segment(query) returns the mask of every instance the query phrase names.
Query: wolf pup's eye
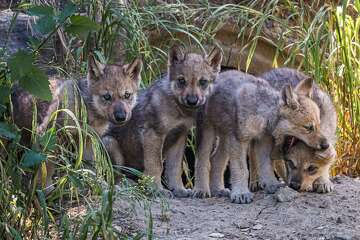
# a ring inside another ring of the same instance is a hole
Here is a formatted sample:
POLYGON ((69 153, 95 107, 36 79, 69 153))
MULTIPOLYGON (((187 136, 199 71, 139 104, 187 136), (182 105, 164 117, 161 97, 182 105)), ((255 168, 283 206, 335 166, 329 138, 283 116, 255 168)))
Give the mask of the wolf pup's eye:
POLYGON ((204 88, 206 88, 208 86, 209 82, 208 80, 204 79, 200 79, 199 82, 200 86, 204 88))
POLYGON ((318 167, 314 165, 310 165, 307 169, 307 172, 311 175, 315 174, 317 172, 318 168, 318 167))
POLYGON ((126 99, 129 99, 131 97, 131 93, 127 91, 126 91, 124 95, 125 100, 126 99))
POLYGON ((180 87, 184 87, 186 84, 186 79, 185 81, 184 77, 179 77, 177 80, 179 88, 180 87))
POLYGON ((311 124, 303 126, 306 130, 310 133, 314 131, 314 125, 311 124))
POLYGON ((107 101, 111 101, 112 98, 110 94, 108 93, 107 93, 103 95, 104 100, 107 101))

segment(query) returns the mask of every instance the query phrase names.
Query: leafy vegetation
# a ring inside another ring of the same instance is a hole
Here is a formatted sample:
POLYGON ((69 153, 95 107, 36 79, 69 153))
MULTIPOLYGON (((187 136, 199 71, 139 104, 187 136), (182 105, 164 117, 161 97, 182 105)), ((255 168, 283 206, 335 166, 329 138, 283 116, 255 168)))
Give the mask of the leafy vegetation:
MULTIPOLYGON (((331 1, 315 1, 308 3, 301 1, 247 1, 241 5, 230 4, 218 5, 206 1, 185 4, 181 1, 173 1, 169 4, 139 3, 135 1, 126 5, 110 0, 102 1, 90 0, 71 2, 60 8, 45 1, 25 1, 17 6, 9 32, 15 23, 19 12, 24 12, 37 18, 35 28, 43 37, 30 40, 29 49, 23 49, 10 56, 6 48, 0 50, 0 100, 1 120, 0 125, 1 147, 0 177, 0 235, 8 239, 38 239, 49 238, 54 234, 63 239, 77 239, 96 238, 113 239, 121 237, 125 239, 151 238, 152 217, 149 211, 148 229, 142 233, 128 236, 116 232, 112 223, 112 205, 115 198, 127 199, 131 202, 141 202, 148 210, 152 200, 149 187, 151 180, 146 178, 137 185, 124 184, 119 192, 114 190, 114 170, 98 138, 86 124, 80 125, 86 121, 86 114, 80 118, 65 109, 61 110, 75 119, 80 139, 73 139, 67 126, 57 130, 53 125, 41 136, 32 131, 30 146, 24 146, 20 141, 20 132, 11 119, 10 91, 13 84, 17 83, 40 99, 51 100, 47 77, 43 70, 50 67, 67 76, 85 75, 87 57, 90 51, 94 52, 98 59, 103 62, 132 59, 142 54, 146 69, 142 73, 142 86, 146 87, 164 71, 166 64, 166 53, 170 42, 178 41, 204 52, 209 44, 218 44, 216 35, 226 23, 231 23, 238 32, 238 39, 245 43, 243 48, 247 53, 243 70, 247 71, 250 67, 259 42, 264 41, 273 46, 276 53, 273 60, 273 66, 284 65, 296 67, 308 73, 332 95, 338 112, 339 121, 337 150, 339 158, 333 169, 333 174, 343 173, 354 176, 360 174, 360 63, 360 15, 360 1, 343 1, 338 4, 331 1), (52 162, 56 167, 55 188, 50 193, 45 189, 37 189, 37 178, 47 178, 38 169, 46 169, 45 162, 52 162), (60 39, 61 46, 54 49, 57 57, 52 65, 41 65, 38 60, 43 48, 53 45, 54 39, 60 39), (84 162, 81 155, 86 139, 90 139, 94 146, 96 157, 95 165, 84 162), (74 207, 86 207, 86 213, 74 218, 67 212, 74 207), (163 36, 157 42, 156 35, 163 36)), ((192 186, 190 172, 186 171, 187 186, 192 186)), ((195 150, 193 138, 188 138, 189 149, 195 150)), ((32 128, 37 129, 35 120, 32 128)))

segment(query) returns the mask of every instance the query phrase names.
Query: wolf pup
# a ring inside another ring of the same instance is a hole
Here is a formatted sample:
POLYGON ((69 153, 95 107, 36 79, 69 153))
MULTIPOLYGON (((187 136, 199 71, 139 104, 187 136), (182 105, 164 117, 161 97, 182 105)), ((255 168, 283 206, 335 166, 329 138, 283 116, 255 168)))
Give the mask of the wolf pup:
POLYGON ((161 181, 164 159, 165 165, 165 174, 168 188, 176 197, 188 197, 191 191, 184 188, 181 177, 182 171, 182 159, 188 131, 195 123, 197 110, 205 104, 212 91, 212 85, 220 70, 222 58, 221 50, 217 47, 207 56, 191 53, 185 53, 179 46, 175 45, 169 50, 168 61, 168 72, 166 76, 156 81, 139 95, 138 101, 133 111, 133 117, 125 127, 115 127, 111 129, 103 140, 114 163, 144 170, 144 174, 154 177, 154 181, 158 188, 168 193, 162 186, 161 181))
MULTIPOLYGON (((320 109, 320 130, 328 140, 329 148, 325 150, 317 150, 309 147, 299 140, 292 137, 288 137, 284 145, 277 149, 281 151, 281 157, 275 149, 272 156, 276 158, 280 158, 285 161, 288 176, 281 176, 288 180, 288 185, 296 190, 309 191, 313 191, 321 193, 329 192, 333 190, 333 185, 329 179, 329 170, 336 157, 335 145, 336 141, 336 137, 337 115, 333 104, 329 95, 323 91, 316 85, 314 85, 311 97, 320 109)), ((273 88, 280 90, 284 85, 289 84, 294 87, 302 80, 309 77, 297 70, 286 68, 278 68, 265 73, 259 77, 268 81, 273 88)), ((254 173, 251 168, 251 175, 254 173)))
POLYGON ((249 190, 248 183, 249 173, 246 161, 250 143, 254 140, 256 149, 254 156, 262 167, 260 171, 261 183, 269 193, 273 193, 280 185, 279 181, 275 177, 270 155, 273 145, 283 144, 286 136, 293 136, 301 140, 313 149, 324 150, 330 146, 320 130, 320 112, 318 106, 309 97, 314 84, 310 78, 299 82, 294 89, 289 85, 284 86, 280 92, 271 87, 265 80, 237 71, 228 71, 220 74, 214 86, 214 92, 207 102, 203 116, 197 159, 195 170, 195 181, 194 196, 201 197, 226 194, 223 183, 223 174, 228 160, 230 161, 231 181, 232 190, 230 196, 233 203, 248 203, 252 201, 253 195, 249 190), (210 155, 217 137, 219 138, 217 150, 210 160, 210 155))
MULTIPOLYGON (((111 123, 117 125, 121 125, 127 122, 131 117, 131 112, 136 100, 136 94, 139 86, 142 63, 141 59, 136 59, 130 64, 125 65, 121 64, 103 64, 99 62, 91 55, 89 58, 87 79, 80 80, 76 84, 72 80, 68 80, 62 83, 58 80, 54 80, 50 81, 53 97, 53 102, 37 101, 38 115, 37 120, 39 125, 37 131, 38 133, 42 133, 46 128, 52 114, 61 105, 62 108, 68 108, 74 112, 78 110, 82 97, 87 109, 88 123, 96 132, 99 136, 103 135, 111 123)), ((34 101, 34 97, 27 92, 16 86, 12 94, 13 114, 14 121, 19 127, 23 129, 24 135, 29 135, 29 131, 32 127, 33 113, 28 109, 32 109, 32 105, 34 101)), ((57 124, 64 124, 65 115, 61 113, 57 120, 57 124)), ((91 158, 91 147, 86 147, 85 155, 91 158)), ((51 179, 51 173, 47 175, 51 179)))

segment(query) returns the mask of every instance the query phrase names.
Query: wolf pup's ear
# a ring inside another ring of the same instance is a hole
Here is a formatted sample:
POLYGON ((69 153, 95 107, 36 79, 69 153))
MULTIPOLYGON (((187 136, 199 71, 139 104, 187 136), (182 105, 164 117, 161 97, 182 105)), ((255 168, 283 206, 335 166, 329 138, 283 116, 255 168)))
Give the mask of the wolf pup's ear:
POLYGON ((308 77, 300 81, 295 88, 295 91, 297 94, 306 96, 310 98, 312 98, 313 94, 314 82, 312 78, 308 77))
POLYGON ((286 85, 282 88, 281 92, 282 98, 285 104, 286 105, 293 109, 297 109, 299 104, 297 100, 297 96, 290 85, 286 85))
POLYGON ((137 85, 138 86, 140 85, 141 79, 142 62, 141 58, 136 58, 132 63, 128 64, 123 67, 124 71, 124 74, 130 77, 137 85))
POLYGON ((100 76, 104 74, 105 64, 103 64, 96 60, 93 54, 90 54, 88 58, 88 74, 89 72, 90 79, 94 79, 97 80, 100 76))
POLYGON ((184 51, 180 45, 175 44, 170 48, 168 56, 168 64, 170 65, 175 64, 181 62, 184 58, 185 56, 184 51))
POLYGON ((217 47, 214 47, 213 49, 207 57, 207 60, 210 65, 216 73, 220 72, 221 68, 222 59, 223 55, 221 49, 217 47))

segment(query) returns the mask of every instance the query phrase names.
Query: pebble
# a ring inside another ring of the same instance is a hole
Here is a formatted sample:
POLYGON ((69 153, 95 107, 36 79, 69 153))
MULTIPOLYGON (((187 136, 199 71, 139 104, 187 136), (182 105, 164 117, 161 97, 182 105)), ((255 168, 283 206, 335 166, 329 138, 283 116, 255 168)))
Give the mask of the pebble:
POLYGON ((216 232, 212 233, 209 235, 209 237, 214 238, 223 238, 224 236, 224 234, 216 232))
POLYGON ((340 217, 338 217, 336 221, 337 224, 340 224, 344 223, 343 219, 340 217))
POLYGON ((257 224, 253 226, 252 229, 255 230, 260 230, 264 227, 260 224, 257 224))
POLYGON ((326 209, 324 208, 329 208, 330 206, 330 202, 327 200, 323 200, 325 201, 322 201, 318 207, 321 208, 326 209))
POLYGON ((337 233, 333 236, 332 240, 351 240, 352 238, 353 237, 343 233, 337 233))
POLYGON ((286 186, 287 187, 282 187, 278 189, 275 193, 275 199, 279 202, 289 202, 293 200, 298 197, 299 193, 296 191, 286 186))

